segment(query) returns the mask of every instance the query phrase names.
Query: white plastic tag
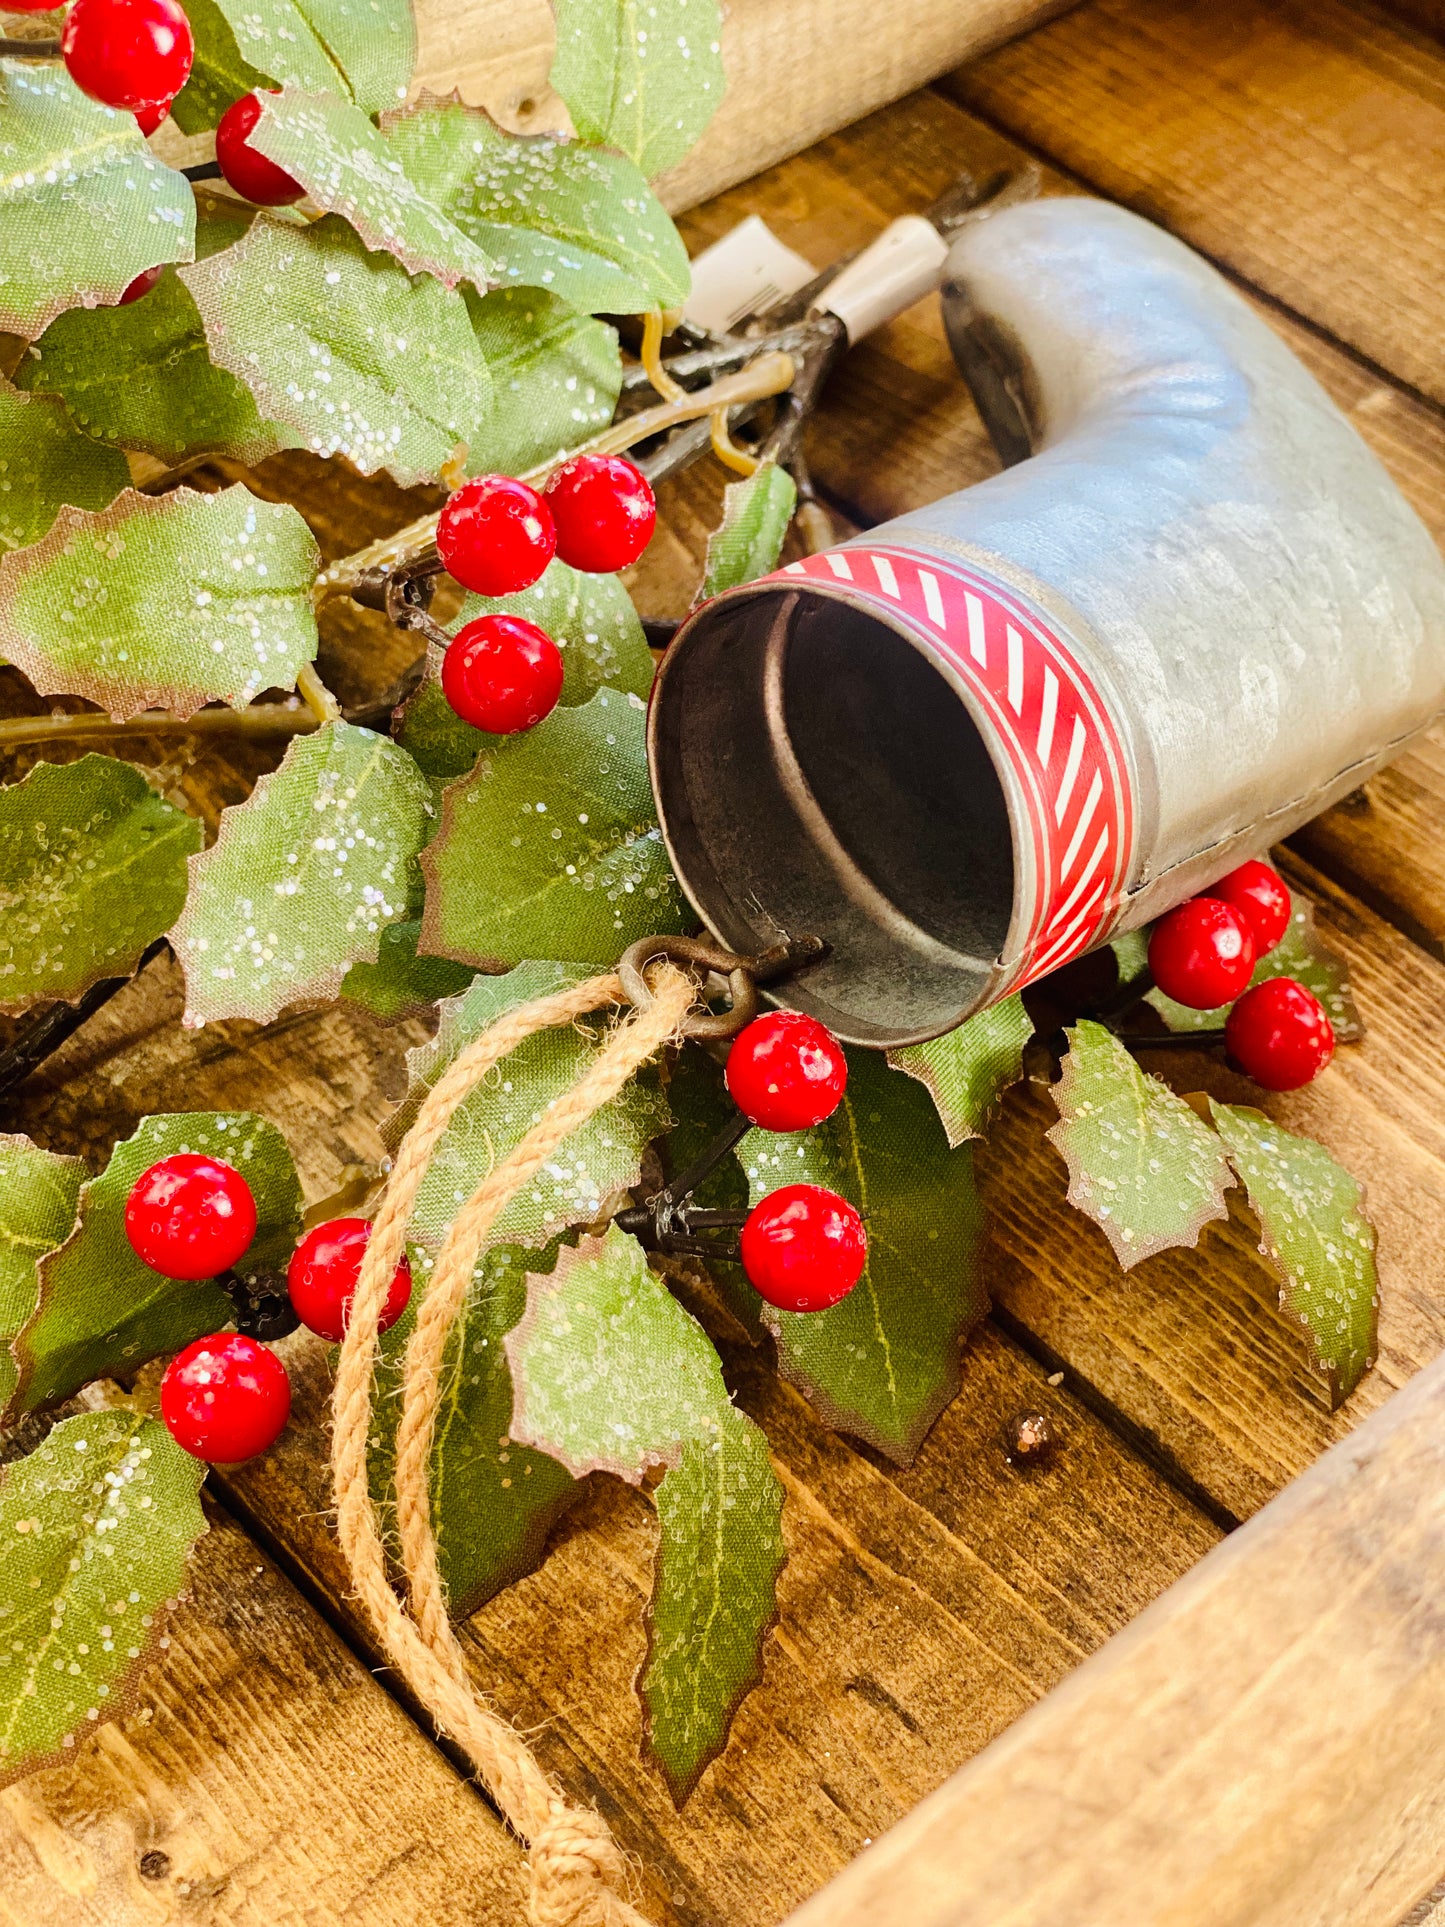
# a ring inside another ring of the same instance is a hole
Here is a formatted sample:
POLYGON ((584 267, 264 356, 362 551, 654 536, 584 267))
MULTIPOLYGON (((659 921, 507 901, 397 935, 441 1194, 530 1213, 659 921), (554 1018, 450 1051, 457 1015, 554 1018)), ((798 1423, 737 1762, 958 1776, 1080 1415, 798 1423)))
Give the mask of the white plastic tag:
POLYGON ((726 332, 751 315, 760 314, 813 279, 817 271, 805 258, 779 241, 760 217, 753 214, 692 260, 692 289, 683 311, 686 320, 713 332, 726 332))
POLYGON ((950 247, 924 216, 910 215, 898 218, 829 284, 818 298, 816 306, 837 316, 845 326, 850 342, 855 342, 938 288, 950 247))

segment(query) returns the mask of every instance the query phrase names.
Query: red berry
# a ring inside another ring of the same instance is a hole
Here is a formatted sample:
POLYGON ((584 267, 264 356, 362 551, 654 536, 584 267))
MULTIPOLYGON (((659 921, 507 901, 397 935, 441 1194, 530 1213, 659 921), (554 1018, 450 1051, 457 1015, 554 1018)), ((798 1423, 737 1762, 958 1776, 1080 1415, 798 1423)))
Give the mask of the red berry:
MULTIPOLYGON (((342 1340, 372 1227, 368 1219, 342 1218, 315 1226, 299 1241, 288 1267, 288 1288, 293 1309, 307 1328, 334 1343, 342 1340)), ((405 1256, 396 1267, 377 1328, 384 1333, 403 1315, 412 1294, 412 1275, 405 1256)))
POLYGON ((1253 933, 1257 956, 1263 957, 1281 941, 1289 925, 1291 910, 1291 894, 1277 871, 1263 861, 1252 859, 1239 866, 1211 887, 1205 895, 1229 903, 1246 919, 1253 933))
POLYGON ((49 11, 56 4, 56 0, 6 0, 4 11, 21 13, 49 11))
POLYGON ((561 465, 548 480, 546 496, 556 528, 557 553, 566 564, 583 572, 612 573, 638 559, 650 540, 657 520, 654 494, 647 480, 633 463, 617 455, 592 454, 579 456, 561 465))
POLYGON ((847 1065, 842 1047, 823 1023, 801 1012, 784 1010, 761 1015, 744 1027, 731 1046, 726 1067, 726 1084, 735 1103, 752 1123, 770 1131, 793 1131, 809 1129, 833 1114, 842 1099, 847 1079, 847 1065))
POLYGON ((173 1437, 192 1456, 210 1462, 237 1463, 266 1450, 285 1427, 291 1408, 291 1387, 286 1368, 273 1351, 251 1338, 238 1333, 221 1333, 196 1340, 173 1358, 161 1379, 160 1416, 173 1437))
POLYGON ((1165 995, 1192 1008, 1211 1009, 1232 1002, 1247 986, 1255 961, 1255 942, 1250 924, 1238 910, 1214 897, 1198 897, 1179 905, 1156 923, 1149 941, 1148 960, 1155 982, 1165 995))
POLYGON ((73 0, 62 34, 61 49, 70 77, 83 92, 111 107, 134 112, 173 100, 184 86, 192 66, 194 47, 189 21, 177 0, 73 0))
POLYGON ((867 1241, 858 1211, 839 1195, 813 1184, 792 1184, 771 1193, 752 1210, 741 1232, 741 1259, 750 1282, 766 1301, 783 1310, 806 1312, 826 1309, 840 1301, 858 1283, 867 1262, 867 1241))
POLYGON ((556 533, 550 508, 541 496, 525 482, 498 474, 471 479, 452 493, 440 514, 436 537, 438 552, 445 568, 463 586, 487 597, 506 596, 527 588, 542 575, 556 550, 556 533))
POLYGON ((1291 1091, 1308 1083, 1324 1069, 1334 1053, 1335 1037, 1327 1012, 1311 991, 1293 978, 1282 977, 1264 981, 1245 992, 1232 1007, 1225 1026, 1227 1052, 1238 1068, 1267 1090, 1291 1091))
POLYGON ((170 100, 164 100, 138 110, 134 117, 143 136, 148 138, 156 132, 168 116, 172 104, 170 100))
POLYGON ((128 305, 144 297, 158 284, 164 270, 163 264, 143 271, 130 282, 120 296, 116 305, 128 305))
POLYGON ((302 185, 249 143, 249 137, 261 116, 262 102, 256 93, 249 93, 233 103, 221 118, 216 131, 216 159, 225 180, 242 197, 259 206, 272 207, 292 204, 303 197, 305 190, 302 185))
POLYGON ((492 734, 506 735, 530 729, 550 714, 558 702, 564 678, 563 660, 555 643, 538 625, 520 617, 498 614, 481 617, 460 629, 443 657, 441 676, 443 693, 452 710, 467 723, 492 734))
POLYGON ((176 1153, 147 1168, 129 1193, 125 1215, 126 1235, 134 1251, 148 1266, 170 1278, 192 1280, 212 1278, 234 1266, 250 1247, 256 1231, 257 1213, 251 1190, 239 1172, 219 1159, 196 1153, 176 1153))

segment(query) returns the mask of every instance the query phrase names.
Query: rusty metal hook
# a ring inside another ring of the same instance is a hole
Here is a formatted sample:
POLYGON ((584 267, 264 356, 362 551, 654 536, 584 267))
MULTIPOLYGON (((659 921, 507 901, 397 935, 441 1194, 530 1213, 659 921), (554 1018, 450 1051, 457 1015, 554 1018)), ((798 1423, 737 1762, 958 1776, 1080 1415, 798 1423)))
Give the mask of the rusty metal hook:
POLYGON ((684 1036, 702 1041, 732 1039, 759 1013, 759 985, 775 980, 819 959, 828 947, 816 936, 789 937, 753 956, 740 956, 711 940, 672 935, 646 936, 630 946, 619 961, 618 973, 628 1000, 639 1009, 649 1008, 653 998, 644 974, 650 964, 667 959, 695 972, 713 973, 726 978, 731 1005, 725 1012, 692 1014, 683 1025, 684 1036))

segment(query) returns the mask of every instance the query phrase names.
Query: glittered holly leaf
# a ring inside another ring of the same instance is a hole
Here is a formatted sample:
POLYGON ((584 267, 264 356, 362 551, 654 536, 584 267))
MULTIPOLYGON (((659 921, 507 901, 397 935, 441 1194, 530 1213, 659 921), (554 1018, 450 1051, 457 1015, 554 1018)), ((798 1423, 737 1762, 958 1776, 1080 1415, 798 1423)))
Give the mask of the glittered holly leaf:
POLYGON ((187 979, 187 1025, 233 1016, 268 1022, 287 1007, 335 997, 352 964, 377 961, 381 931, 404 918, 415 858, 430 825, 431 801, 425 780, 410 757, 384 736, 337 720, 310 735, 293 737, 279 770, 260 778, 247 801, 223 811, 217 843, 192 860, 189 894, 171 940, 187 979))
MULTIPOLYGON (((601 1020, 596 1026, 552 1028, 528 1039, 507 1057, 498 1076, 477 1086, 456 1110, 432 1154, 413 1207, 408 1234, 416 1244, 438 1251, 458 1210, 487 1173, 508 1155, 552 1104, 585 1073, 604 1040, 601 1020)), ((644 1149, 672 1120, 652 1078, 633 1079, 618 1098, 578 1129, 497 1220, 493 1235, 539 1248, 563 1228, 595 1222, 606 1206, 638 1181, 644 1149)), ((525 962, 503 977, 477 978, 461 997, 442 1003, 436 1038, 408 1054, 409 1092, 387 1128, 387 1141, 395 1150, 413 1121, 426 1094, 459 1052, 510 1008, 582 981, 586 971, 551 962, 525 962)))
MULTIPOLYGON (((150 454, 172 465, 204 450, 252 465, 298 439, 293 432, 262 421, 249 390, 209 359, 199 314, 187 287, 169 270, 147 297, 125 306, 71 311, 55 320, 16 370, 17 387, 60 396, 89 436, 150 454)), ((122 468, 120 488, 129 480, 121 456, 112 450, 96 450, 97 457, 122 468)), ((78 506, 98 508, 104 503, 87 501, 78 506)))
POLYGON ((87 1173, 82 1160, 45 1151, 22 1135, 0 1134, 0 1411, 8 1403, 17 1383, 18 1371, 9 1345, 35 1311, 39 1296, 38 1263, 43 1256, 64 1242, 75 1225, 80 1189, 87 1173))
POLYGON ((491 384, 461 297, 428 276, 411 277, 388 253, 370 253, 343 219, 332 216, 302 228, 263 216, 236 245, 187 270, 184 277, 201 315, 211 359, 247 385, 266 419, 287 425, 318 455, 343 455, 364 475, 386 468, 403 486, 436 479, 460 448, 480 440, 491 404, 491 384))
MULTIPOLYGON (((480 1259, 468 1297, 450 1336, 441 1369, 437 1418, 430 1473, 430 1510, 451 1616, 462 1619, 539 1564, 551 1527, 579 1494, 578 1484, 556 1460, 511 1438, 512 1380, 502 1341, 526 1309, 526 1273, 549 1269, 557 1254, 501 1244, 488 1249, 480 1259)), ((373 1394, 373 1432, 368 1463, 373 1496, 385 1516, 391 1505, 395 1434, 400 1415, 403 1356, 415 1325, 415 1304, 382 1340, 373 1394)), ((434 1257, 422 1247, 411 1247, 415 1291, 423 1292, 434 1257)))
POLYGON ((73 1000, 99 979, 128 975, 147 946, 170 927, 186 898, 186 859, 202 847, 203 825, 158 797, 136 767, 94 753, 67 765, 37 764, 21 782, 0 789, 0 1012, 10 1016, 41 1000, 73 1000))
POLYGON ((132 1710, 137 1682, 164 1640, 168 1617, 184 1587, 188 1552, 207 1527, 198 1496, 206 1468, 175 1443, 162 1425, 131 1409, 119 1408, 71 1417, 55 1426, 34 1453, 0 1470, 0 1785, 62 1758, 77 1740, 132 1710))
POLYGON ((729 1402, 716 1355, 705 1335, 652 1272, 636 1242, 614 1228, 561 1254, 551 1275, 529 1277, 527 1313, 504 1340, 516 1390, 511 1434, 557 1457, 576 1476, 602 1469, 639 1484, 649 1467, 669 1468, 657 1494, 662 1536, 650 1613, 649 1657, 639 1685, 647 1715, 647 1740, 679 1803, 724 1744, 733 1711, 761 1672, 761 1645, 775 1614, 775 1582, 785 1557, 780 1528, 782 1496, 761 1435, 729 1402))
POLYGON ((546 135, 519 138, 504 133, 485 114, 456 102, 424 95, 406 110, 382 121, 391 152, 422 191, 496 262, 502 283, 546 290, 586 313, 631 313, 682 304, 690 287, 690 269, 681 239, 638 168, 619 154, 546 135))
POLYGON ((443 959, 417 955, 420 921, 392 923, 380 932, 378 955, 374 963, 355 963, 347 973, 339 992, 343 998, 364 1007, 388 1024, 424 1011, 442 999, 457 996, 468 986, 474 973, 467 967, 443 959))
POLYGON ((1121 933, 1110 940, 1109 946, 1115 957, 1118 983, 1120 987, 1136 981, 1148 970, 1148 929, 1141 929, 1121 933))
POLYGON ((262 93, 260 119, 247 137, 247 143, 303 185, 316 204, 346 219, 369 248, 389 252, 412 274, 431 274, 451 289, 464 279, 485 290, 497 277, 489 254, 458 227, 410 178, 364 111, 331 93, 262 93))
POLYGON ((754 1203, 788 1183, 814 1183, 839 1193, 863 1212, 869 1258, 862 1280, 847 1297, 827 1311, 802 1314, 763 1308, 762 1317, 776 1338, 781 1375, 799 1387, 829 1424, 864 1440, 901 1464, 911 1459, 936 1416, 958 1391, 960 1344, 988 1307, 978 1263, 981 1211, 968 1147, 950 1149, 932 1101, 915 1079, 894 1073, 878 1053, 850 1050, 846 1097, 831 1118, 807 1133, 785 1134, 751 1131, 738 1149, 754 1203))
POLYGON ((309 593, 320 561, 316 545, 299 513, 286 503, 264 503, 239 484, 213 495, 180 488, 154 498, 129 489, 98 515, 63 508, 48 536, 32 547, 0 557, 0 654, 22 670, 42 695, 69 694, 97 702, 122 719, 159 705, 187 717, 212 699, 243 707, 267 687, 289 688, 316 650, 317 630, 309 593))
POLYGON ((1362 1187, 1318 1143, 1286 1131, 1256 1109, 1211 1102, 1210 1111, 1261 1228, 1260 1250, 1280 1278, 1280 1306, 1306 1327, 1314 1363, 1328 1384, 1334 1407, 1349 1395, 1374 1362, 1377 1348, 1378 1289, 1375 1228, 1365 1213, 1362 1187))
MULTIPOLYGON (((78 430, 60 402, 48 397, 28 398, 0 380, 0 553, 36 542, 47 533, 62 505, 92 510, 103 509, 129 483, 129 470, 120 453, 101 447, 78 430)), ((22 379, 29 364, 21 362, 22 379)))
POLYGON ((725 82, 720 50, 721 14, 714 0, 649 0, 644 7, 635 0, 553 0, 557 19, 557 47, 549 82, 569 109, 574 126, 584 139, 619 149, 635 161, 650 180, 678 162, 696 141, 722 100, 725 82))
POLYGON ((1034 1029, 1018 995, 1012 995, 980 1012, 942 1037, 887 1053, 891 1066, 917 1078, 930 1091, 952 1147, 983 1134, 983 1125, 1003 1092, 1022 1076, 1023 1051, 1034 1029))
POLYGON ((501 288, 483 298, 468 286, 462 290, 479 347, 492 375, 494 407, 482 441, 471 451, 471 472, 523 473, 578 444, 611 421, 620 391, 621 368, 617 337, 613 329, 537 288, 501 288))
POLYGON ((1082 1022, 1068 1031, 1070 1048, 1053 1095, 1061 1120, 1046 1133, 1067 1163, 1070 1175, 1069 1201, 1101 1226, 1124 1269, 1168 1247, 1194 1245, 1205 1222, 1228 1215, 1224 1197, 1231 1178, 1220 1141, 1181 1098, 1143 1070, 1113 1034, 1098 1023, 1082 1022))
POLYGON ((776 565, 797 501, 796 487, 789 473, 769 460, 751 476, 726 487, 723 524, 709 537, 704 578, 697 602, 705 601, 726 589, 768 574, 776 565))
POLYGON ((184 177, 156 160, 140 134, 134 116, 104 107, 82 94, 59 63, 0 59, 0 330, 33 339, 59 314, 72 306, 115 303, 137 274, 160 263, 191 259, 195 221, 192 189, 184 177))
POLYGON ((473 773, 445 791, 442 827, 421 857, 427 885, 421 949, 481 967, 544 955, 609 966, 630 943, 647 934, 685 930, 692 921, 673 876, 657 826, 645 755, 643 703, 635 696, 604 687, 583 707, 556 710, 541 726, 498 742, 481 757, 473 773))
MULTIPOLYGON (((1309 988, 1324 1006, 1339 1042, 1357 1041, 1363 1034, 1363 1025, 1353 998, 1344 961, 1328 948, 1317 932, 1313 904, 1296 895, 1288 928, 1282 941, 1255 965, 1251 985, 1280 977, 1291 977, 1309 988)), ((1228 1015, 1229 1005, 1207 1010, 1192 1009, 1168 998, 1157 988, 1150 991, 1146 1000, 1163 1016, 1170 1030, 1183 1032, 1221 1029, 1228 1015)))
POLYGON ((301 1192, 287 1144, 275 1126, 249 1112, 158 1114, 146 1119, 131 1138, 117 1145, 103 1174, 81 1187, 78 1222, 67 1241, 39 1261, 40 1304, 13 1344, 21 1383, 2 1421, 54 1404, 97 1377, 133 1374, 144 1363, 233 1322, 233 1302, 213 1281, 174 1281, 149 1268, 132 1250, 123 1228, 126 1199, 138 1178, 156 1161, 183 1150, 216 1156, 244 1175, 257 1206, 258 1228, 253 1245, 235 1269, 243 1278, 286 1269, 300 1223, 301 1192))
POLYGON ((172 115, 183 132, 194 135, 215 127, 227 107, 247 92, 284 85, 327 91, 353 101, 368 114, 378 113, 404 99, 415 60, 415 28, 409 0, 368 0, 363 8, 347 0, 188 0, 187 11, 196 44, 195 61, 187 86, 172 106, 172 115))

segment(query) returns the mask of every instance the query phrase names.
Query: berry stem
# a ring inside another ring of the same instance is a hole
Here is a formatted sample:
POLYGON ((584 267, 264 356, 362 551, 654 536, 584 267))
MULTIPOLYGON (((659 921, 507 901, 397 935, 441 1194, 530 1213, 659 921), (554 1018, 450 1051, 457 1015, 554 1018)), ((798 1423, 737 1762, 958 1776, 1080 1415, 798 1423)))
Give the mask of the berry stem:
POLYGON ((96 738, 119 741, 172 733, 257 738, 288 737, 313 731, 320 726, 318 716, 307 707, 270 702, 245 709, 204 709, 185 719, 164 711, 145 712, 123 721, 114 720, 102 711, 0 718, 0 751, 34 744, 96 738))
POLYGON ((0 38, 0 57, 45 61, 58 60, 61 56, 60 42, 56 40, 31 40, 8 38, 0 38))
POLYGON ((0 1099, 25 1082, 42 1063, 128 983, 170 947, 166 938, 161 936, 144 951, 133 974, 105 979, 91 986, 74 1004, 55 1004, 24 1027, 12 1043, 0 1055, 0 1099))
POLYGON ((1208 1051, 1223 1047, 1227 1034, 1222 1028, 1204 1030, 1161 1033, 1135 1033, 1114 1029, 1114 1036, 1132 1052, 1151 1049, 1173 1049, 1208 1051))

